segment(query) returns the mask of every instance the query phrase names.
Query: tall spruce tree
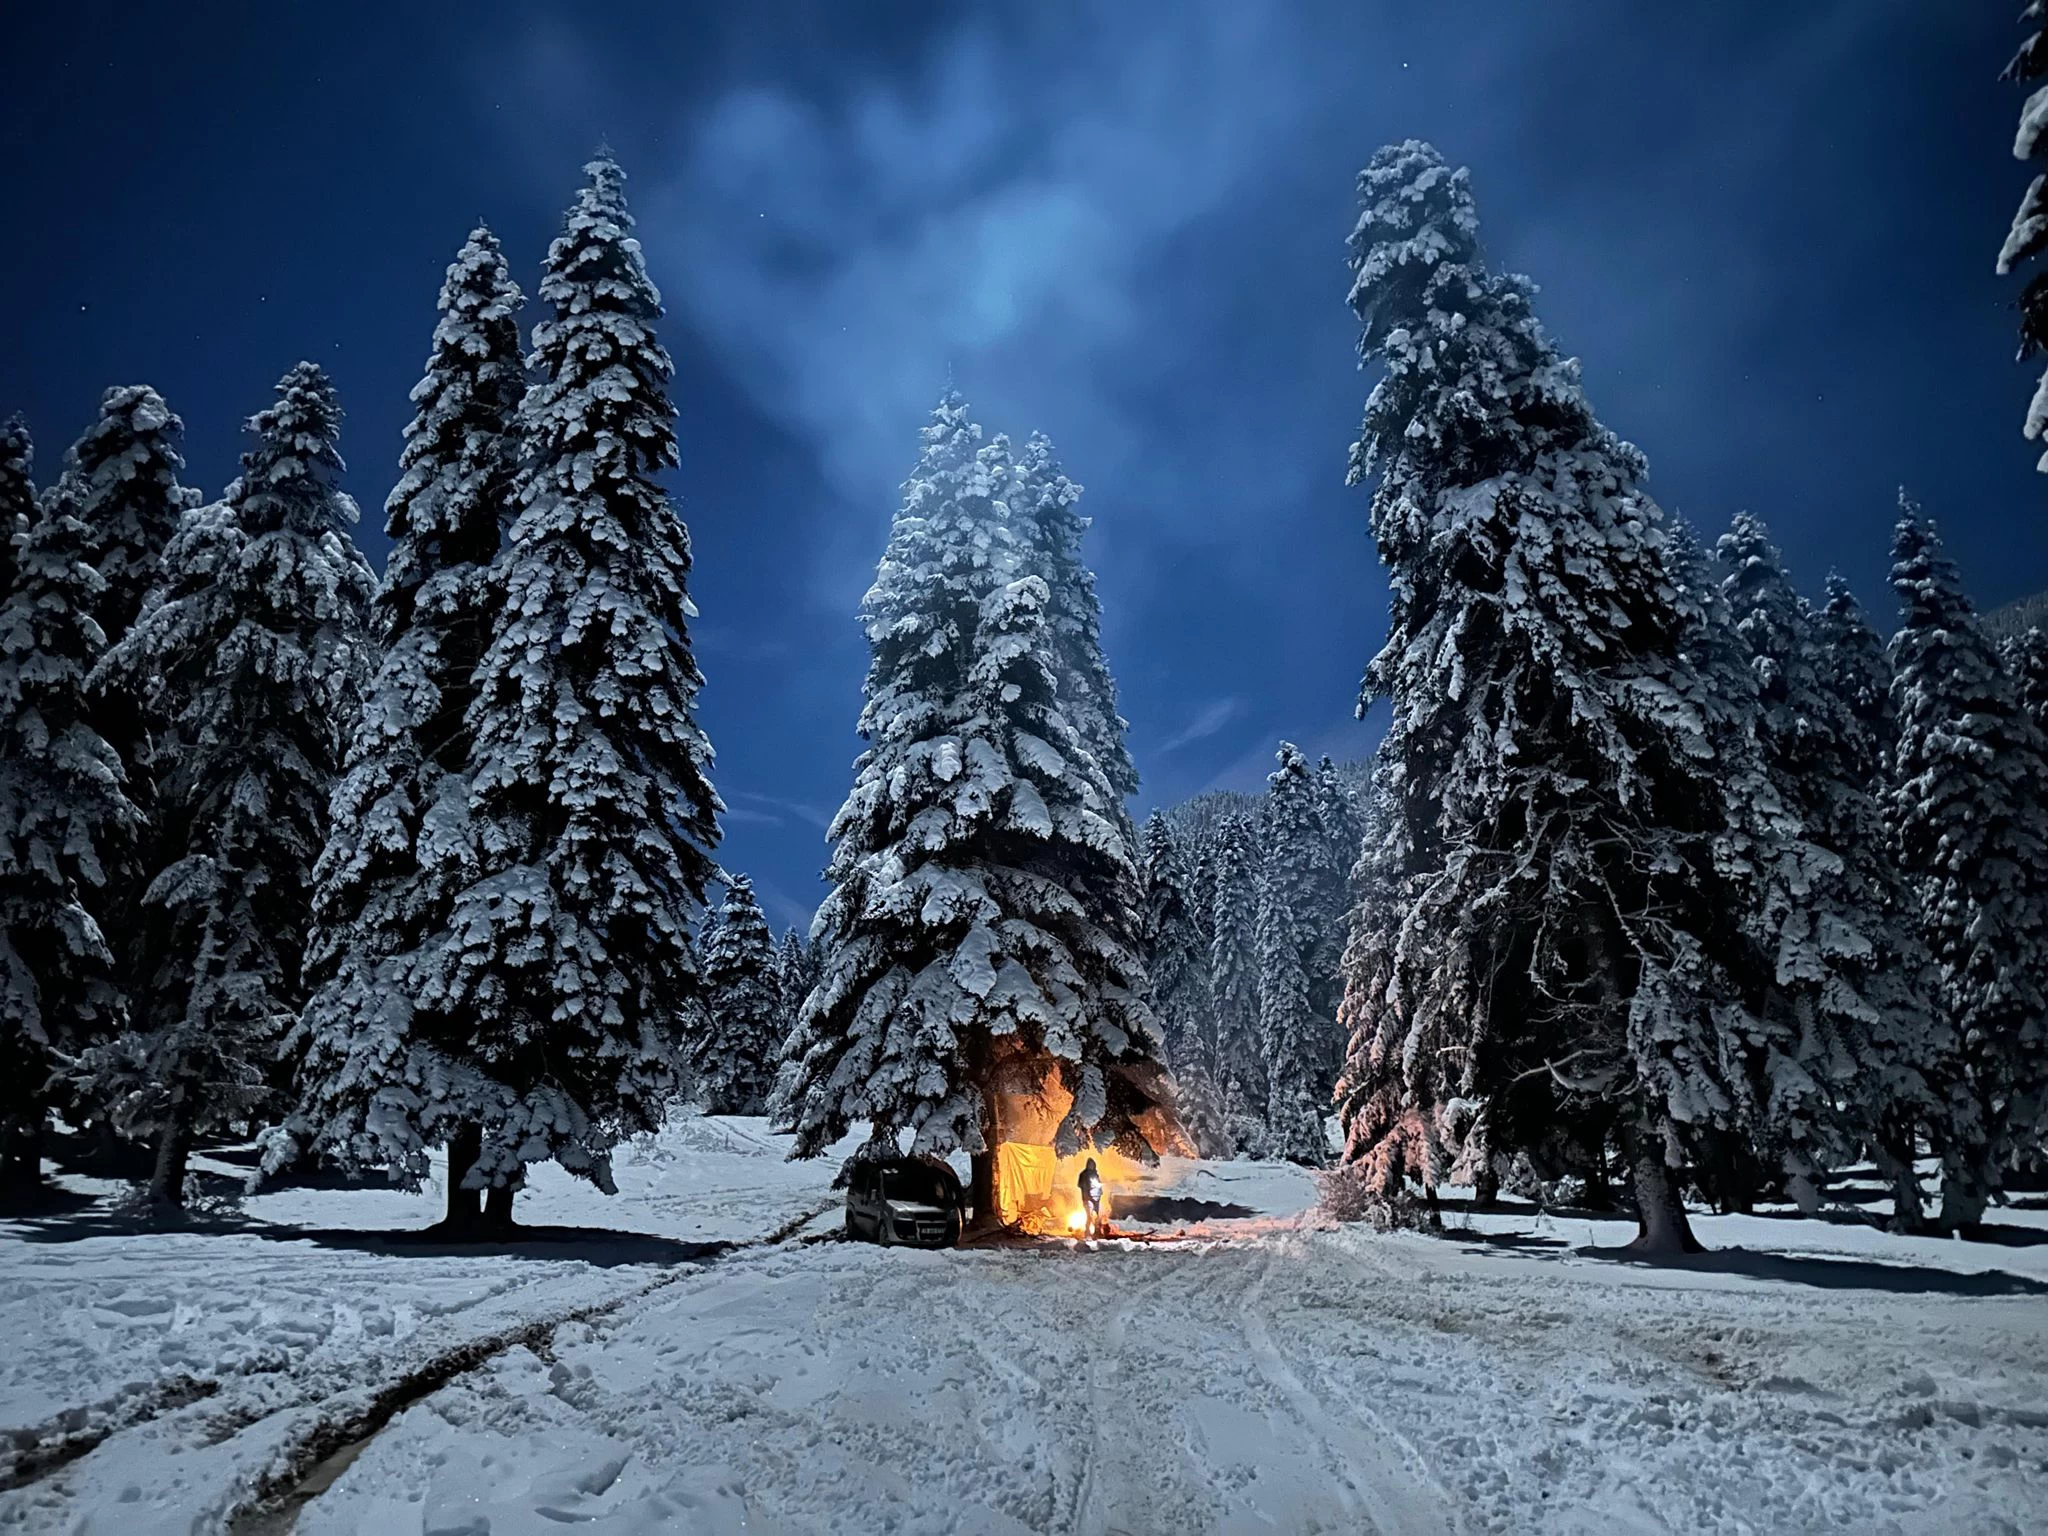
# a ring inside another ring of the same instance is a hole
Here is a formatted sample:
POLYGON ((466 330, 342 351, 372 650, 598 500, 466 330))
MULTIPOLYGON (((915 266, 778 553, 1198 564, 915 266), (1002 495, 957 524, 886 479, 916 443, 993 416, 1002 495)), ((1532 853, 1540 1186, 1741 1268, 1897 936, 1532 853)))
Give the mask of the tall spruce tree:
MULTIPOLYGON (((1999 78, 2030 87, 2014 142, 2013 156, 2023 162, 2048 157, 2048 85, 2036 84, 2048 76, 2048 34, 2040 25, 2048 19, 2048 0, 2030 0, 2021 13, 2021 24, 2034 28, 1999 78)), ((2027 264, 2048 248, 2048 174, 2037 174, 2023 197, 1997 259, 1996 268, 2001 277, 2027 264)), ((2024 362, 2048 347, 2048 272, 2036 271, 2023 290, 2017 304, 2020 315, 2018 359, 2024 362)), ((2025 419, 2024 436, 2040 442, 2048 431, 2048 372, 2042 374, 2025 419)), ((2048 441, 2037 467, 2048 472, 2048 441)))
POLYGON ((1312 1165, 1328 1160, 1324 1128, 1337 1068, 1336 975, 1346 903, 1337 843, 1325 821, 1317 777, 1298 747, 1283 741, 1277 755, 1281 767, 1268 778, 1265 867, 1256 919, 1260 1035, 1268 1073, 1267 1120, 1271 1154, 1312 1165))
POLYGON ((1330 860, 1337 869, 1348 872, 1357 860, 1365 830, 1365 820, 1361 805, 1345 776, 1328 755, 1319 760, 1315 773, 1315 804, 1317 817, 1331 846, 1330 860))
POLYGON ((1892 698, 1899 726, 1889 804, 1895 856, 1915 890, 1924 934, 1939 969, 1938 1003, 1953 1038, 1953 1055, 1934 1072, 1948 1121, 1940 1127, 1943 1225, 1977 1223, 2009 1171, 2039 1161, 2048 1119, 2048 854, 2048 747, 1932 527, 1912 504, 1904 502, 1894 541, 1892 583, 1902 608, 1902 626, 1892 643, 1892 698))
POLYGON ((1845 578, 1831 570, 1824 585, 1825 601, 1815 618, 1816 632, 1826 669, 1827 685, 1833 688, 1860 727, 1854 738, 1858 765, 1870 770, 1863 781, 1876 786, 1882 782, 1877 770, 1884 765, 1895 742, 1897 726, 1891 703, 1892 666, 1885 645, 1845 578))
POLYGON ((1258 926, 1264 866, 1252 820, 1233 813, 1218 824, 1213 855, 1214 885, 1211 921, 1211 982, 1215 1004, 1219 1084, 1233 1144, 1238 1152, 1265 1155, 1269 1090, 1266 1054, 1260 1027, 1260 972, 1258 926))
POLYGON ((19 1192, 40 1184, 40 1150, 58 1057, 116 1031, 125 1020, 125 1002, 103 922, 109 877, 140 830, 141 814, 127 795, 120 756, 92 727, 85 682, 105 650, 105 636, 95 616, 106 586, 90 562, 92 534, 70 485, 49 494, 37 521, 17 538, 12 596, 0 603, 0 1189, 19 1192))
POLYGON ((1886 799, 1898 729, 1891 698, 1893 674, 1886 648, 1845 579, 1831 571, 1825 586, 1825 602, 1814 618, 1814 633, 1821 660, 1821 685, 1832 701, 1834 777, 1851 789, 1831 798, 1816 824, 1815 837, 1840 851, 1867 891, 1874 891, 1883 917, 1876 938, 1879 966, 1908 997, 1880 1011, 1880 1026, 1900 1032, 1879 1037, 1884 1068, 1868 1102, 1877 1124, 1870 1154, 1893 1180, 1895 1224, 1910 1230, 1921 1222, 1921 1197, 1914 1164, 1921 1136, 1938 1133, 1948 1108, 1930 1073, 1953 1055, 1956 1046, 1945 1011, 1932 1003, 1938 986, 1920 924, 1916 890, 1894 858, 1886 799))
MULTIPOLYGON (((1854 637, 1845 621, 1832 636, 1794 589, 1762 520, 1742 513, 1718 545, 1724 589, 1758 689, 1757 734, 1772 778, 1812 844, 1828 853, 1783 917, 1775 966, 1758 1008, 1775 1026, 1776 1061, 1763 1114, 1765 1149, 1809 1176, 1870 1149, 1893 1176, 1902 1201, 1909 1204, 1910 1137, 1901 1145, 1901 1127, 1924 1122, 1935 1106, 1919 1066, 1933 1049, 1931 1016, 1923 1000, 1925 960, 1910 927, 1900 921, 1900 887, 1884 849, 1884 824, 1868 723, 1856 712, 1858 687, 1837 688, 1825 642, 1838 639, 1854 664, 1854 637)), ((1901 1222, 1917 1220, 1917 1212, 1901 1209, 1901 1222)))
POLYGON ((1013 467, 1017 483, 1005 495, 1012 512, 1023 515, 1015 522, 1029 568, 1045 580, 1050 594, 1045 623, 1053 643, 1061 710, 1073 726, 1082 745, 1095 757, 1115 796, 1120 825, 1131 838, 1133 859, 1140 856, 1125 807, 1140 782, 1126 743, 1127 722, 1118 713, 1116 690, 1101 645, 1101 610, 1093 573, 1082 554, 1082 539, 1092 520, 1076 512, 1082 489, 1062 472, 1047 437, 1034 431, 1013 467))
POLYGON ((1142 999, 1145 983, 1137 952, 1139 880, 1118 821, 1118 795, 1078 729, 1061 711, 1047 617, 1052 598, 1004 499, 1015 479, 1005 440, 984 444, 961 399, 950 391, 935 411, 861 617, 871 649, 854 786, 833 823, 832 890, 813 928, 823 946, 820 978, 791 1037, 783 1112, 797 1133, 793 1156, 815 1155, 864 1122, 870 1135, 859 1156, 892 1155, 906 1133, 916 1154, 970 1153, 979 1220, 993 1214, 995 1094, 1058 1080, 1073 1097, 1055 1140, 1065 1150, 1113 1144, 1149 1156, 1134 1122, 1162 1093, 1158 1028, 1142 999))
POLYGON ((132 1041, 86 1064, 105 1091, 120 1091, 117 1119, 159 1138, 151 1196, 162 1207, 182 1205, 186 1163, 195 1134, 247 1121, 275 1087, 281 1044, 302 1002, 299 973, 308 921, 313 867, 326 834, 328 800, 374 653, 365 631, 375 577, 349 537, 358 511, 339 485, 343 466, 335 445, 342 415, 332 385, 318 365, 301 362, 279 380, 276 403, 249 420, 255 440, 221 503, 187 514, 164 554, 162 578, 128 635, 100 662, 93 685, 131 689, 176 742, 159 774, 155 805, 161 866, 148 887, 132 1041))
POLYGON ((2000 645, 2003 663, 2018 685, 2022 703, 2037 726, 2048 732, 2048 636, 2038 628, 2030 628, 2022 633, 2006 637, 2000 645))
POLYGON ((776 973, 786 1036, 816 980, 815 954, 799 929, 792 928, 786 931, 777 949, 776 973))
MULTIPOLYGON (((65 469, 52 493, 66 497, 87 529, 88 559, 104 583, 93 612, 109 648, 124 639, 162 573, 163 554, 186 512, 200 503, 200 492, 181 484, 183 424, 153 388, 134 384, 105 391, 96 419, 67 454, 65 469)), ((114 687, 94 689, 89 698, 90 725, 118 755, 126 776, 126 795, 145 815, 139 835, 122 840, 104 882, 96 911, 114 949, 124 990, 137 984, 135 943, 147 930, 141 907, 150 874, 163 862, 153 834, 155 787, 161 754, 175 749, 174 737, 151 718, 134 690, 114 687)), ((89 1115, 90 1104, 68 1107, 89 1115)))
POLYGON ((702 946, 707 1027, 690 1042, 693 1088, 709 1113, 752 1115, 764 1113, 787 1030, 777 978, 776 951, 772 934, 746 876, 733 876, 727 884, 724 901, 707 924, 702 946))
MULTIPOLYGON (((1337 1020, 1347 1044, 1334 1095, 1345 1136, 1345 1164, 1383 1210, 1403 1204, 1410 1179, 1420 1183, 1432 1198, 1448 1172, 1445 1121, 1457 1124, 1467 1107, 1429 1071, 1419 1071, 1407 1058, 1411 1030, 1397 968, 1407 918, 1419 908, 1414 895, 1426 886, 1425 877, 1406 875, 1402 858, 1406 845, 1391 808, 1399 803, 1400 761, 1383 753, 1375 768, 1376 797, 1390 807, 1385 835, 1368 839, 1353 873, 1354 904, 1340 970, 1346 982, 1337 1020)), ((1457 1125, 1470 1149, 1475 1183, 1484 1186, 1496 1175, 1488 1126, 1474 1123, 1457 1125)))
POLYGON ((0 422, 0 605, 11 597, 18 570, 18 540, 27 532, 37 513, 37 494, 33 479, 33 443, 26 424, 18 415, 0 422))
POLYGON ((455 897, 446 937, 413 968, 419 993, 464 1030, 448 1050, 482 1081, 463 1095, 484 1121, 470 1182, 487 1190, 486 1217, 508 1220, 527 1164, 551 1159, 611 1193, 610 1149, 631 1132, 657 1128, 678 1085, 681 1025, 704 1001, 690 924, 703 905, 722 808, 709 779, 713 751, 694 714, 702 680, 688 639, 690 536, 654 476, 678 461, 667 385, 673 366, 652 331, 662 311, 625 204, 623 171, 602 151, 550 252, 540 292, 554 314, 536 325, 520 422, 524 451, 513 524, 489 578, 495 618, 469 707, 469 834, 476 874, 455 897))
MULTIPOLYGON (((1350 245, 1363 357, 1382 368, 1351 463, 1354 482, 1379 471, 1371 524, 1393 582, 1389 640, 1368 669, 1361 702, 1391 701, 1383 781, 1396 799, 1396 875, 1413 900, 1390 977, 1354 971, 1349 984, 1378 993, 1367 1014, 1400 1021, 1401 1047, 1376 1053, 1400 1064, 1408 1103, 1425 1116, 1477 1101, 1495 1152, 1539 1148, 1581 1113, 1613 1114, 1627 1140, 1646 1249, 1692 1244, 1671 1171, 1708 1132, 1740 1132, 1754 1097, 1756 1064, 1735 1049, 1760 944, 1805 856, 1748 739, 1745 701, 1719 697, 1724 623, 1657 505, 1640 490, 1645 462, 1594 418, 1577 378, 1531 314, 1531 285, 1484 266, 1467 178, 1420 141, 1381 149, 1359 179, 1364 208, 1350 245)), ((1371 1161, 1378 1118, 1351 1121, 1349 1156, 1371 1161)))
POLYGON ((331 829, 318 867, 305 974, 309 998, 299 1026, 304 1043, 300 1098, 275 1157, 314 1147, 352 1166, 381 1165, 411 1188, 426 1175, 428 1147, 448 1146, 447 1220, 460 1226, 479 1216, 474 1168, 484 1122, 499 1104, 499 1087, 476 1069, 467 1020, 451 1014, 427 981, 422 953, 444 945, 455 895, 477 872, 468 826, 470 730, 467 718, 496 607, 488 576, 510 517, 519 450, 517 415, 525 386, 517 318, 521 298, 490 230, 478 227, 447 268, 432 345, 385 518, 391 551, 374 610, 384 655, 355 726, 347 770, 333 796, 331 829))
POLYGON ((1198 918, 1192 894, 1193 876, 1169 822, 1155 810, 1143 826, 1145 904, 1143 957, 1150 986, 1150 1003, 1161 1028, 1167 1063, 1175 1083, 1177 1114, 1181 1127, 1203 1156, 1228 1156, 1232 1148, 1217 1076, 1217 1048, 1209 941, 1198 918))
POLYGON ((183 424, 155 390, 143 384, 110 388, 103 394, 96 420, 69 451, 59 485, 88 529, 90 561, 104 584, 94 614, 110 645, 118 643, 135 621, 159 576, 162 556, 184 513, 199 502, 198 492, 181 485, 183 424))

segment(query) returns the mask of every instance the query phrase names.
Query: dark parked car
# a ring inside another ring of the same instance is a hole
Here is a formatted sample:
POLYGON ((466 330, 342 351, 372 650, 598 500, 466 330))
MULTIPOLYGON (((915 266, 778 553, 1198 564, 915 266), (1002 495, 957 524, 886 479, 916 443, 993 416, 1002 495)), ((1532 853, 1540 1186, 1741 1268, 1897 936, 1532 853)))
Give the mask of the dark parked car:
POLYGON ((899 1159, 857 1163, 850 1176, 845 1207, 845 1230, 849 1238, 866 1238, 884 1245, 898 1244, 931 1247, 951 1246, 958 1243, 964 1222, 964 1196, 959 1179, 947 1165, 918 1159, 899 1159))

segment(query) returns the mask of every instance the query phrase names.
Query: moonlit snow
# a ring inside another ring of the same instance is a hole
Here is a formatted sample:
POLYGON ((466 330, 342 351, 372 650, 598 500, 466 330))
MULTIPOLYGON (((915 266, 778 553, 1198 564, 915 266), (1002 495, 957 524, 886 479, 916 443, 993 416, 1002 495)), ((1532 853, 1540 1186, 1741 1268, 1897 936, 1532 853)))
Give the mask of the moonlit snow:
POLYGON ((829 1159, 793 1165, 759 1119, 683 1119, 619 1151, 616 1202, 543 1165, 510 1255, 394 1243, 439 1212, 439 1192, 283 1190, 248 1197, 234 1232, 138 1235, 93 1206, 74 1216, 9 1223, 0 1237, 0 1304, 13 1344, 0 1367, 0 1421, 9 1430, 0 1529, 60 1532, 436 1533, 1234 1531, 2027 1531, 2048 1494, 2048 1224, 2037 1209, 2001 1213, 2002 1246, 1890 1237, 1857 1222, 1694 1215, 1712 1256, 1653 1268, 1582 1252, 1626 1241, 1634 1223, 1523 1211, 1467 1218, 1452 1205, 1444 1238, 1328 1224, 1308 1175, 1286 1164, 1167 1161, 1143 1192, 1191 1202, 1117 1225, 1148 1239, 918 1252, 844 1241, 829 1159), (260 1493, 299 1484, 305 1447, 359 1416, 380 1390, 471 1343, 624 1299, 612 1312, 489 1353, 320 1469, 317 1493, 278 1516, 236 1516, 260 1493), (551 1241, 548 1227, 610 1229, 551 1241))

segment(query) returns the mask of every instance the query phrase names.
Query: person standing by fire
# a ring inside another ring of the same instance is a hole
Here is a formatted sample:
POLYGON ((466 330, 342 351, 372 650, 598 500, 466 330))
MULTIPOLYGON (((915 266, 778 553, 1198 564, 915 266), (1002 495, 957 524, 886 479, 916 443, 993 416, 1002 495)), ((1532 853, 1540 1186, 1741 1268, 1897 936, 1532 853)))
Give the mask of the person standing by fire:
POLYGON ((1086 1162, 1078 1178, 1078 1185, 1085 1213, 1083 1236, 1091 1238, 1097 1237, 1103 1234, 1102 1205, 1103 1183, 1092 1156, 1086 1162))

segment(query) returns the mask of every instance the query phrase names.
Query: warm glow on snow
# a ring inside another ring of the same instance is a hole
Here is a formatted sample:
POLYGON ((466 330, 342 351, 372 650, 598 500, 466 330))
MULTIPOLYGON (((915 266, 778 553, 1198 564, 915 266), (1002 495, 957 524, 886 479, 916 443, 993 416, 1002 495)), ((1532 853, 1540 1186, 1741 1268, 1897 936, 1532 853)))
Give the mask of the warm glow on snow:
POLYGON ((1023 1147, 1010 1153, 1039 1177, 1014 1181, 1006 1188, 999 1186, 1002 1222, 1038 1236, 1080 1235, 1086 1228, 1086 1214, 1079 1191, 1080 1174, 1092 1156, 1104 1186, 1102 1212, 1105 1228, 1115 1209, 1117 1195, 1138 1189, 1144 1170, 1135 1160, 1108 1150, 1085 1151, 1072 1157, 1054 1157, 1047 1148, 1023 1147), (1049 1170, 1049 1188, 1044 1182, 1049 1170))

